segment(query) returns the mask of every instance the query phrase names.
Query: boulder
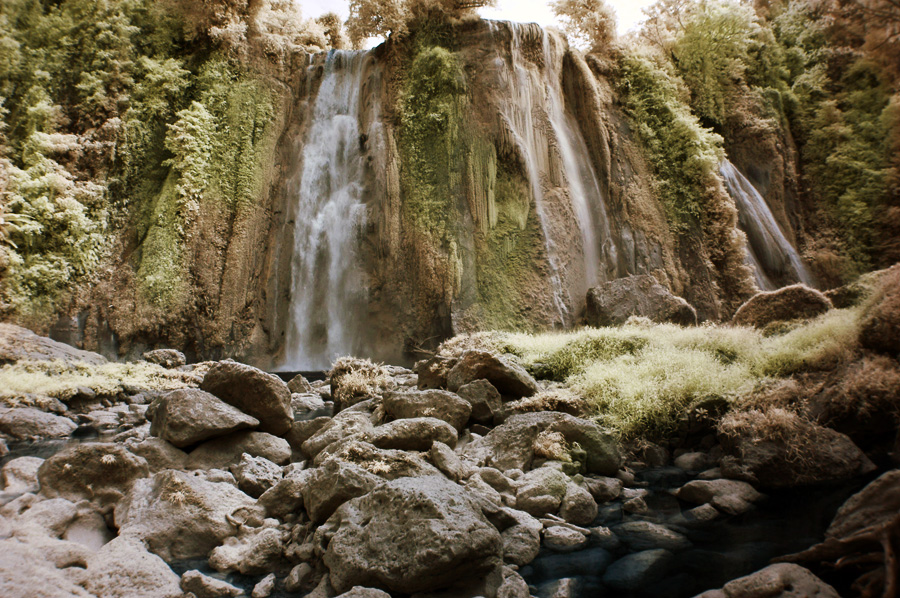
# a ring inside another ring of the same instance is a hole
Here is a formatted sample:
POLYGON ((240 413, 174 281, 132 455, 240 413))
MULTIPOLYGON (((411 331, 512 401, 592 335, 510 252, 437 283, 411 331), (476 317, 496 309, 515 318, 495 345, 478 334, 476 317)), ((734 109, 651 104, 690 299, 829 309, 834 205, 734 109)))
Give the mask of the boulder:
POLYGON ((734 315, 732 323, 738 326, 749 326, 762 328, 774 322, 787 321, 798 319, 812 318, 824 313, 833 307, 830 300, 821 292, 798 283, 775 291, 758 293, 741 306, 734 315))
POLYGON ((420 390, 441 389, 447 389, 447 375, 457 361, 438 356, 426 360, 419 361, 415 364, 414 369, 417 375, 417 386, 420 390))
POLYGON ((516 493, 516 507, 534 516, 540 516, 557 512, 567 491, 568 478, 564 473, 549 467, 542 467, 526 473, 520 481, 516 493))
POLYGON ((130 536, 142 540, 150 550, 168 562, 181 559, 204 557, 226 538, 235 534, 241 521, 238 511, 243 511, 245 515, 259 513, 254 500, 231 484, 210 482, 194 475, 168 470, 136 483, 128 494, 115 508, 115 521, 121 536, 130 536))
POLYGON ((356 586, 349 591, 342 594, 336 598, 390 598, 389 594, 381 590, 373 588, 365 588, 360 586, 356 586))
POLYGON ((451 392, 439 390, 407 390, 388 393, 384 398, 384 409, 389 418, 398 419, 429 417, 440 419, 447 422, 457 430, 462 430, 468 421, 473 407, 465 400, 451 392))
POLYGON ((244 452, 239 463, 231 467, 231 471, 234 475, 240 489, 254 498, 258 498, 283 478, 282 468, 271 461, 262 457, 253 457, 244 452))
POLYGON ((794 564, 774 564, 750 575, 731 581, 720 590, 714 590, 702 593, 696 598, 839 598, 839 594, 830 586, 804 568, 794 564))
POLYGON ((151 472, 155 473, 165 469, 185 469, 189 458, 188 454, 174 446, 163 438, 149 437, 141 440, 129 439, 125 444, 126 448, 131 452, 147 460, 151 472))
POLYGON ((530 470, 535 459, 535 442, 542 432, 559 432, 568 444, 578 443, 586 453, 586 472, 614 476, 623 462, 615 436, 592 422, 557 412, 544 412, 514 415, 483 437, 467 445, 463 453, 468 459, 482 466, 491 466, 503 471, 509 469, 530 470))
POLYGON ((280 480, 260 496, 257 504, 265 509, 267 517, 282 519, 289 514, 300 512, 304 505, 302 492, 314 470, 308 470, 297 476, 289 476, 280 480))
POLYGON ((186 448, 204 441, 244 429, 258 427, 259 421, 207 392, 197 389, 183 389, 170 392, 159 399, 153 410, 153 417, 150 434, 165 439, 178 448, 186 448))
POLYGON ((500 535, 463 488, 441 476, 427 476, 418 478, 402 478, 385 483, 368 494, 344 503, 316 534, 317 542, 327 546, 323 559, 330 572, 331 583, 338 592, 346 592, 357 586, 376 586, 392 592, 409 594, 439 590, 450 586, 459 580, 478 578, 497 568, 502 560, 502 543, 500 535))
POLYGON ((37 335, 29 330, 12 324, 0 323, 0 366, 24 360, 39 361, 61 361, 67 364, 75 364, 102 365, 107 363, 107 359, 96 353, 80 350, 65 344, 37 335))
POLYGON ((645 317, 657 323, 671 323, 686 326, 698 324, 696 310, 683 299, 674 295, 651 275, 634 275, 611 281, 590 289, 587 294, 586 320, 588 325, 596 327, 621 326, 632 316, 645 317))
POLYGON ((543 535, 545 545, 552 550, 558 552, 572 552, 583 548, 588 545, 589 539, 586 535, 576 530, 563 526, 554 526, 544 530, 543 535))
POLYGON ((450 446, 440 442, 434 442, 431 447, 429 454, 430 459, 433 464, 452 481, 458 482, 468 477, 472 474, 472 468, 463 463, 450 446))
POLYGON ((501 394, 516 399, 536 394, 538 387, 533 377, 521 366, 503 357, 484 351, 469 350, 463 353, 457 362, 448 373, 447 380, 448 389, 455 392, 465 385, 480 379, 484 379, 491 383, 501 394))
POLYGON ((113 504, 129 491, 136 481, 149 476, 149 467, 146 460, 126 450, 122 445, 110 443, 87 443, 70 447, 47 459, 39 468, 38 475, 42 494, 50 498, 61 497, 76 501, 83 499, 94 500, 104 504, 113 504))
POLYGON ((370 441, 374 446, 384 449, 395 449, 409 451, 429 451, 435 442, 440 442, 452 447, 456 446, 458 436, 456 429, 445 421, 431 417, 424 417, 420 418, 400 419, 375 428, 371 437, 370 441))
POLYGON ((725 477, 744 480, 762 488, 785 488, 838 482, 874 471, 875 466, 866 456, 846 435, 818 425, 786 412, 784 416, 790 420, 791 434, 787 436, 772 434, 767 428, 764 418, 752 413, 738 414, 731 419, 724 420, 727 432, 720 434, 721 443, 728 456, 720 461, 722 473, 725 477))
POLYGON ((673 559, 673 555, 665 549, 655 549, 630 554, 616 561, 609 566, 603 576, 603 583, 616 591, 632 592, 661 580, 666 576, 673 559))
POLYGON ((233 598, 244 594, 243 590, 224 581, 210 577, 196 570, 191 570, 184 573, 181 578, 180 586, 183 591, 192 593, 197 598, 233 598))
POLYGON ((591 494, 587 489, 573 482, 568 482, 565 495, 560 506, 560 515, 566 522, 580 526, 586 526, 591 524, 597 516, 598 512, 598 506, 591 494))
POLYGON ((707 453, 699 452, 689 452, 676 457, 674 461, 675 466, 689 472, 699 472, 704 471, 714 466, 715 462, 707 453))
POLYGON ((298 453, 302 452, 302 445, 309 439, 332 421, 331 417, 320 416, 310 420, 302 421, 295 421, 291 429, 285 437, 294 451, 298 453))
POLYGON ((374 427, 369 417, 365 413, 351 412, 343 412, 323 425, 320 429, 301 445, 301 449, 304 455, 311 459, 315 458, 328 446, 339 441, 352 437, 368 440, 374 432, 374 427))
POLYGON ((731 515, 736 515, 745 512, 751 508, 753 504, 766 497, 758 492, 749 484, 741 481, 720 479, 718 480, 695 480, 687 483, 675 492, 675 496, 684 501, 695 504, 709 503, 721 511, 731 515))
POLYGON ((39 488, 38 474, 38 470, 43 463, 44 459, 26 456, 12 459, 5 464, 0 471, 0 479, 4 491, 8 493, 16 493, 37 492, 39 488))
POLYGON ((826 533, 826 537, 841 538, 849 537, 855 533, 887 523, 900 512, 900 469, 895 469, 884 474, 869 484, 861 491, 846 501, 837 512, 826 533))
POLYGON ((487 380, 483 379, 471 382, 460 387, 457 391, 458 396, 470 403, 472 407, 471 416, 472 421, 487 426, 493 425, 495 416, 500 410, 502 406, 502 399, 498 390, 487 380))
POLYGON ((88 561, 83 584, 88 591, 100 598, 182 598, 180 579, 161 558, 148 552, 138 540, 126 537, 120 537, 111 541, 102 548, 88 561))
POLYGON ((861 321, 860 342, 864 347, 896 357, 900 352, 900 267, 894 266, 883 275, 861 321))
POLYGON ((287 384, 289 391, 293 394, 308 394, 314 392, 313 388, 306 378, 301 374, 297 374, 287 384))
POLYGON ((187 465, 187 469, 224 469, 238 462, 244 453, 254 457, 263 457, 279 465, 283 465, 289 462, 292 454, 291 448, 287 441, 267 433, 254 431, 240 431, 204 442, 190 453, 187 465))
POLYGON ((209 561, 210 566, 221 572, 238 572, 244 575, 261 575, 273 570, 281 569, 284 565, 284 540, 282 532, 278 528, 268 527, 244 529, 239 536, 226 538, 224 544, 213 549, 210 554, 209 561))
POLYGON ((18 538, 0 539, 0 592, 0 596, 22 598, 98 598, 93 594, 88 592, 73 580, 69 569, 60 569, 47 558, 47 554, 40 548, 18 538))
POLYGON ((663 549, 670 552, 677 552, 690 548, 691 543, 685 536, 662 525, 646 521, 630 521, 618 525, 612 528, 618 539, 633 551, 639 551, 655 549, 663 549))
POLYGON ((584 487, 589 491, 597 503, 605 503, 614 500, 620 496, 624 485, 621 479, 602 476, 586 476, 583 480, 584 487))
POLYGON ((327 460, 311 474, 306 485, 302 489, 304 504, 312 521, 316 523, 321 523, 328 519, 341 505, 354 498, 366 495, 382 483, 381 478, 359 465, 334 457, 327 460))
POLYGON ((511 525, 502 530, 501 537, 503 545, 503 554, 504 562, 518 566, 524 566, 532 562, 540 552, 542 524, 539 520, 520 510, 508 508, 502 508, 503 513, 509 518, 511 525))
POLYGON ((251 598, 267 598, 274 592, 276 583, 276 574, 272 573, 266 576, 255 585, 251 593, 251 598))
POLYGON ((0 433, 17 440, 34 440, 56 438, 67 438, 78 426, 70 419, 32 408, 15 408, 0 412, 0 433))
POLYGON ((222 361, 214 365, 206 374, 201 384, 201 389, 214 395, 243 412, 259 420, 261 431, 279 436, 288 433, 293 422, 293 413, 291 407, 291 393, 286 384, 279 378, 250 366, 231 361, 222 361))
POLYGON ((172 349, 158 349, 143 353, 142 360, 159 365, 163 367, 172 369, 186 365, 187 361, 185 355, 180 351, 172 349))

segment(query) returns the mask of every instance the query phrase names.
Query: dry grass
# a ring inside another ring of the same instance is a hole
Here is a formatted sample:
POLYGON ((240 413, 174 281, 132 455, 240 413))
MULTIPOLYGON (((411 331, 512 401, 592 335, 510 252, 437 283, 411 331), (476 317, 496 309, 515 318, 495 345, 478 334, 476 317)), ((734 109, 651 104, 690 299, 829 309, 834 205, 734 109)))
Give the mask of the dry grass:
POLYGON ((22 361, 0 368, 0 401, 7 404, 20 404, 37 396, 51 397, 66 402, 87 388, 98 396, 112 397, 124 391, 125 386, 154 390, 169 390, 199 386, 200 378, 192 374, 180 372, 145 362, 127 363, 109 363, 101 365, 69 364, 59 361, 22 361))
POLYGON ((390 382, 390 376, 382 365, 374 363, 367 359, 362 359, 351 357, 343 357, 335 362, 330 372, 331 388, 332 397, 339 406, 346 407, 381 394, 387 389, 390 382))
POLYGON ((542 431, 535 439, 533 443, 533 448, 535 456, 546 459, 560 461, 571 462, 572 458, 569 454, 565 437, 560 432, 548 431, 542 431))
POLYGON ((900 366, 897 361, 885 356, 869 356, 852 365, 846 370, 838 387, 829 393, 829 412, 832 417, 845 417, 850 416, 860 419, 864 419, 877 415, 895 419, 900 417, 900 366))
POLYGON ((718 428, 720 434, 726 437, 737 439, 752 444, 773 443, 783 447, 785 461, 803 466, 814 466, 819 445, 823 442, 830 442, 830 438, 824 437, 825 429, 815 425, 793 411, 776 407, 764 409, 755 409, 747 411, 733 411, 725 415, 719 423, 718 428))

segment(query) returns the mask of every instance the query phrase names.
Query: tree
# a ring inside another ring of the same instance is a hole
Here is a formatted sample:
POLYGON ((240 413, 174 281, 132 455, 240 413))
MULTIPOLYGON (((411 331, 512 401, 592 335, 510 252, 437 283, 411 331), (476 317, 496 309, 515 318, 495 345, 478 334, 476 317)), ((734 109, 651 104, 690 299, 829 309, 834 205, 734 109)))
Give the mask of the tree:
POLYGON ((555 0, 551 2, 552 11, 562 22, 563 28, 573 45, 581 49, 593 52, 598 52, 607 47, 616 39, 616 18, 614 10, 606 4, 605 0, 555 0))
POLYGON ((350 44, 349 40, 344 30, 342 21, 338 15, 333 12, 329 12, 320 16, 315 20, 319 25, 323 27, 326 37, 330 46, 335 49, 346 49, 350 44))
POLYGON ((348 33, 353 46, 358 48, 362 46, 363 41, 371 37, 403 36, 408 30, 410 23, 433 14, 440 14, 445 18, 458 18, 479 8, 494 5, 497 0, 351 0, 349 8, 350 16, 346 23, 348 33))
POLYGON ((839 32, 855 36, 864 51, 892 71, 896 79, 900 73, 900 0, 829 0, 828 11, 834 20, 832 34, 839 32))

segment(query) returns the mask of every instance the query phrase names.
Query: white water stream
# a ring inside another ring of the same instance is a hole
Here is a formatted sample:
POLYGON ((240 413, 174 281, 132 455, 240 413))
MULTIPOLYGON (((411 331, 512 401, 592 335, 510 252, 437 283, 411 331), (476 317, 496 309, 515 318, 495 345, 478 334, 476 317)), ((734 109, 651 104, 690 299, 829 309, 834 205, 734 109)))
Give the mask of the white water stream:
POLYGON ((739 225, 748 237, 748 260, 755 273, 757 284, 762 290, 772 290, 778 287, 773 278, 786 277, 793 281, 813 286, 813 279, 803 263, 797 251, 786 237, 765 200, 748 179, 729 161, 725 159, 720 166, 720 171, 725 181, 727 189, 737 205, 739 216, 739 225))
POLYGON ((284 367, 295 370, 327 369, 336 356, 352 353, 359 349, 360 338, 358 325, 365 302, 364 280, 358 257, 359 234, 365 220, 365 209, 362 201, 364 161, 360 146, 360 97, 366 52, 331 51, 326 62, 326 72, 316 99, 302 154, 302 168, 294 234, 292 301, 284 367))

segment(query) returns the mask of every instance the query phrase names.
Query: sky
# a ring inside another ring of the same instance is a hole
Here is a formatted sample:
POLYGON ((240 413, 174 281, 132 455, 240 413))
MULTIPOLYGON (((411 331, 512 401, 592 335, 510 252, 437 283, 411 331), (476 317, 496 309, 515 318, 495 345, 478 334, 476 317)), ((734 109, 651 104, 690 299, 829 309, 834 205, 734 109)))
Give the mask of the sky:
MULTIPOLYGON (((499 0, 496 8, 483 8, 478 11, 485 18, 526 22, 536 22, 545 26, 558 26, 546 0, 499 0)), ((618 33, 623 34, 636 28, 643 19, 642 9, 652 4, 656 0, 608 0, 608 4, 615 9, 618 20, 618 33)), ((348 15, 348 0, 296 0, 301 7, 304 18, 312 18, 327 12, 335 12, 345 19, 348 15)))

